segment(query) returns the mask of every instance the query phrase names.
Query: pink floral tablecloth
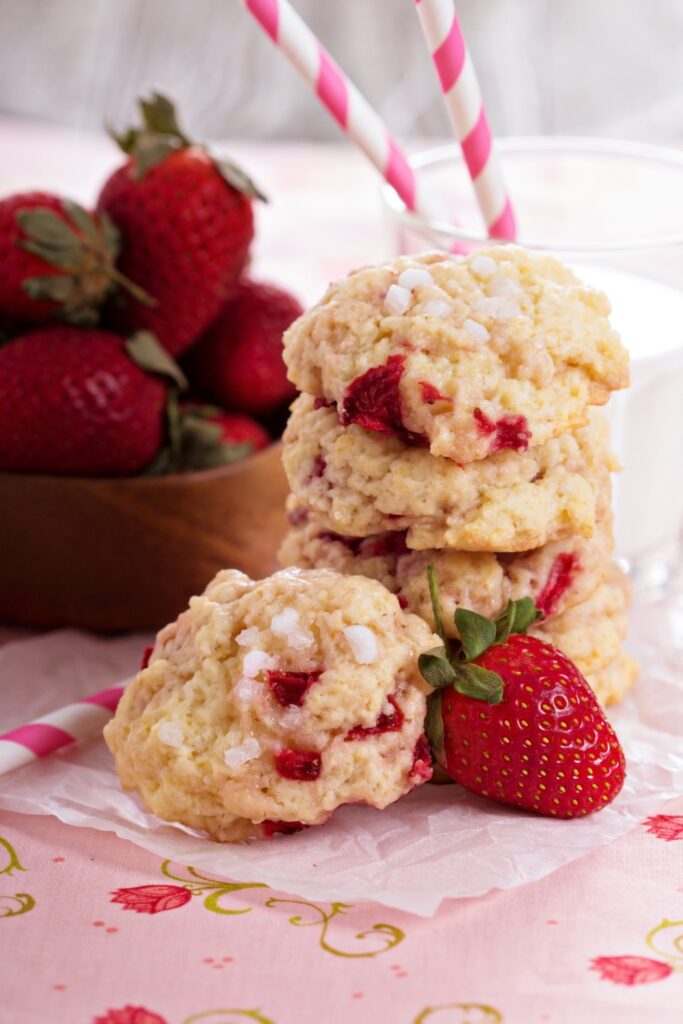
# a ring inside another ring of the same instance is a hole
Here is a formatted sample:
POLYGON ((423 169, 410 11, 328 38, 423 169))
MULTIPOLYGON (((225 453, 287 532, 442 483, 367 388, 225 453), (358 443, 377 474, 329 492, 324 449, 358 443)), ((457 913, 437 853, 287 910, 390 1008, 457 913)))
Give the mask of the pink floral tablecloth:
POLYGON ((273 1024, 616 1024, 679 1024, 683 1017, 683 799, 668 805, 631 834, 534 884, 472 900, 449 901, 433 919, 419 918, 376 905, 316 904, 260 887, 257 878, 225 882, 161 860, 105 833, 70 828, 52 819, 0 813, 0 944, 3 980, 0 1019, 8 1024, 233 1024, 243 1021, 273 1024))
MULTIPOLYGON (((255 877, 224 881, 154 856, 108 833, 69 827, 52 818, 0 813, 0 1024, 291 1024, 673 1024, 683 1022, 683 798, 665 805, 626 836, 530 885, 446 904, 429 920, 373 904, 314 903, 266 888, 255 877)), ((388 252, 371 171, 344 148, 241 146, 236 151, 271 195, 273 206, 262 213, 254 270, 295 289, 306 302, 315 298, 329 278, 388 252)), ((54 688, 42 713, 57 705, 64 680, 82 679, 85 693, 115 683, 135 669, 145 637, 104 641, 68 633, 68 657, 48 659, 50 639, 0 627, 0 719, 20 721, 23 696, 49 665, 54 688)), ((117 158, 104 140, 0 121, 0 192, 41 187, 60 190, 88 202, 103 174, 117 158)))

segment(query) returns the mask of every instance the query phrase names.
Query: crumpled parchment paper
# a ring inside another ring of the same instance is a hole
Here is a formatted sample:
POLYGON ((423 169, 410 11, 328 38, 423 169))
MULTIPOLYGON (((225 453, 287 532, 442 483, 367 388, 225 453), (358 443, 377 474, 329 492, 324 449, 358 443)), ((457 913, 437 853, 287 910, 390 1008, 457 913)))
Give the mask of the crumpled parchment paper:
MULTIPOLYGON (((631 649, 641 661, 642 673, 634 693, 609 714, 627 754, 628 778, 623 792, 611 806, 595 815, 573 821, 555 821, 505 808, 464 793, 460 787, 425 785, 383 812, 355 805, 340 809, 326 826, 270 841, 233 846, 214 843, 195 832, 161 822, 145 810, 138 799, 122 792, 103 740, 94 740, 0 778, 0 807, 20 813, 54 815, 67 824, 110 831, 158 855, 232 880, 264 882, 275 889, 316 901, 373 901, 421 915, 432 915, 445 898, 470 897, 534 881, 629 831, 665 801, 683 792, 683 612, 670 601, 636 609, 631 649), (670 631, 681 626, 678 648, 670 631)), ((110 669, 117 656, 124 665, 134 642, 127 638, 123 648, 101 647, 106 643, 66 632, 10 645, 0 653, 0 672, 4 677, 9 656, 12 671, 0 704, 2 728, 18 724, 17 709, 21 704, 24 721, 70 699, 111 684, 112 679, 93 679, 93 668, 106 648, 110 669), (27 689, 21 663, 39 680, 57 665, 64 684, 58 694, 53 681, 27 689), (68 672, 79 649, 82 644, 77 683, 68 672), (35 645, 43 643, 42 657, 36 658, 35 645)))

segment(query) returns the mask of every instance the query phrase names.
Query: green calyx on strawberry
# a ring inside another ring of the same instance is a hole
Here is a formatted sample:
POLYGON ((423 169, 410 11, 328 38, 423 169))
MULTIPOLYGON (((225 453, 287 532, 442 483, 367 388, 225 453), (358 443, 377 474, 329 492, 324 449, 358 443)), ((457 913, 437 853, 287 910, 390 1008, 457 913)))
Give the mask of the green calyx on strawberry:
POLYGON ((107 309, 110 322, 125 336, 140 330, 152 331, 165 349, 175 358, 192 346, 217 317, 225 302, 231 297, 247 262, 254 233, 253 199, 261 192, 234 166, 218 161, 181 131, 171 102, 158 94, 140 104, 143 125, 120 136, 118 140, 128 157, 106 180, 97 199, 97 212, 108 216, 120 232, 121 244, 116 268, 156 299, 153 309, 121 291, 107 309))
POLYGON ((26 193, 0 200, 0 243, 5 249, 0 264, 3 277, 0 289, 0 310, 19 323, 43 324, 51 315, 80 326, 91 326, 99 322, 98 310, 113 287, 122 286, 143 303, 151 304, 150 297, 118 271, 116 264, 119 248, 119 233, 107 215, 93 215, 75 202, 45 193, 26 193))
POLYGON ((435 623, 443 645, 419 657, 420 672, 436 691, 429 697, 426 729, 436 760, 456 782, 479 796, 546 815, 563 818, 578 817, 603 808, 617 796, 625 781, 625 761, 623 751, 593 692, 576 666, 560 650, 526 632, 540 617, 531 599, 511 603, 494 622, 459 608, 454 615, 461 641, 451 641, 445 635, 435 574, 431 565, 428 573, 435 623))
MULTIPOLYGON (((180 127, 174 105, 166 96, 156 92, 148 99, 139 98, 138 103, 142 120, 142 127, 130 128, 125 133, 117 133, 110 129, 110 133, 123 152, 133 159, 136 180, 141 180, 150 169, 163 161, 171 154, 186 148, 206 149, 189 138, 180 127)), ((214 165, 228 184, 233 188, 245 195, 266 202, 266 197, 250 178, 232 162, 223 160, 213 160, 214 165)))
POLYGON ((189 389, 187 379, 180 368, 151 332, 140 331, 126 341, 126 351, 134 362, 145 371, 165 378, 168 386, 166 413, 167 440, 145 472, 145 476, 187 472, 226 465, 244 458, 252 452, 257 445, 248 442, 238 444, 226 442, 220 422, 221 411, 213 407, 180 402, 180 396, 189 389))
POLYGON ((504 681, 500 675, 474 663, 493 645, 505 642, 512 633, 524 634, 542 616, 530 598, 509 602, 505 610, 493 621, 472 611, 460 608, 456 609, 454 619, 460 640, 456 641, 448 638, 444 628, 437 583, 434 567, 430 563, 427 573, 436 631, 442 641, 442 645, 421 655, 418 662, 420 671, 427 682, 436 690, 451 686, 461 694, 493 704, 499 704, 503 698, 504 681))

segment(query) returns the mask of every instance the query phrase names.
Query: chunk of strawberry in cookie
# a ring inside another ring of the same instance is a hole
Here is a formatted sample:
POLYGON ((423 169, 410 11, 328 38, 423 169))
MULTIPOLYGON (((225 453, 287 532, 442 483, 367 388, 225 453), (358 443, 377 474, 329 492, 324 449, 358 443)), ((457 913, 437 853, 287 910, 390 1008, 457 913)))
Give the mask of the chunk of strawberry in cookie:
POLYGON ((521 415, 508 414, 495 421, 491 420, 480 408, 475 408, 473 415, 481 433, 487 435, 493 435, 490 450, 490 454, 507 449, 518 451, 526 451, 532 434, 528 427, 528 423, 525 417, 521 415))
POLYGON ((393 696, 388 696, 387 701, 394 710, 390 713, 384 712, 380 714, 376 723, 372 726, 356 726, 349 731, 344 739, 348 741, 362 740, 367 738, 389 732, 400 731, 404 722, 404 714, 393 696))
POLYGON ((315 781, 320 775, 322 768, 322 758, 319 752, 310 750, 284 749, 277 754, 275 760, 276 769, 279 775, 286 779, 297 781, 315 781))
POLYGON ((419 383, 421 396, 424 403, 430 405, 434 405, 438 403, 444 403, 448 405, 453 405, 453 399, 439 391, 437 387, 430 383, 425 381, 420 381, 419 383))
POLYGON ((273 670, 267 670, 267 679, 270 690, 277 701, 283 706, 294 706, 301 707, 307 692, 313 684, 317 682, 322 674, 323 669, 317 669, 310 672, 304 672, 273 670))
POLYGON ((577 552, 568 552, 559 554, 553 563, 547 580, 542 590, 536 599, 537 608, 547 617, 553 614, 563 596, 572 583, 580 567, 580 559, 577 552))
POLYGON ((351 382, 345 393, 340 413, 340 424, 345 427, 355 423, 367 430, 396 435, 408 443, 424 446, 428 443, 424 436, 407 430, 403 424, 399 386, 405 369, 406 356, 394 355, 389 357, 385 365, 371 368, 351 382))

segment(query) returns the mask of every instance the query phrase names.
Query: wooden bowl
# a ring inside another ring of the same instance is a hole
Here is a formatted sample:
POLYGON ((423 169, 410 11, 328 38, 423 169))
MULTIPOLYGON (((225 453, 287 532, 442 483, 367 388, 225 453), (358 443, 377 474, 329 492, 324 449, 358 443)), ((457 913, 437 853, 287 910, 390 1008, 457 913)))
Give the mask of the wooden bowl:
POLYGON ((279 443, 241 462, 221 468, 180 475, 110 479, 84 479, 0 473, 0 621, 45 628, 73 626, 107 633, 158 628, 175 617, 221 568, 235 567, 257 578, 274 571, 276 550, 287 526, 284 505, 288 487, 281 462, 281 447, 279 443))

